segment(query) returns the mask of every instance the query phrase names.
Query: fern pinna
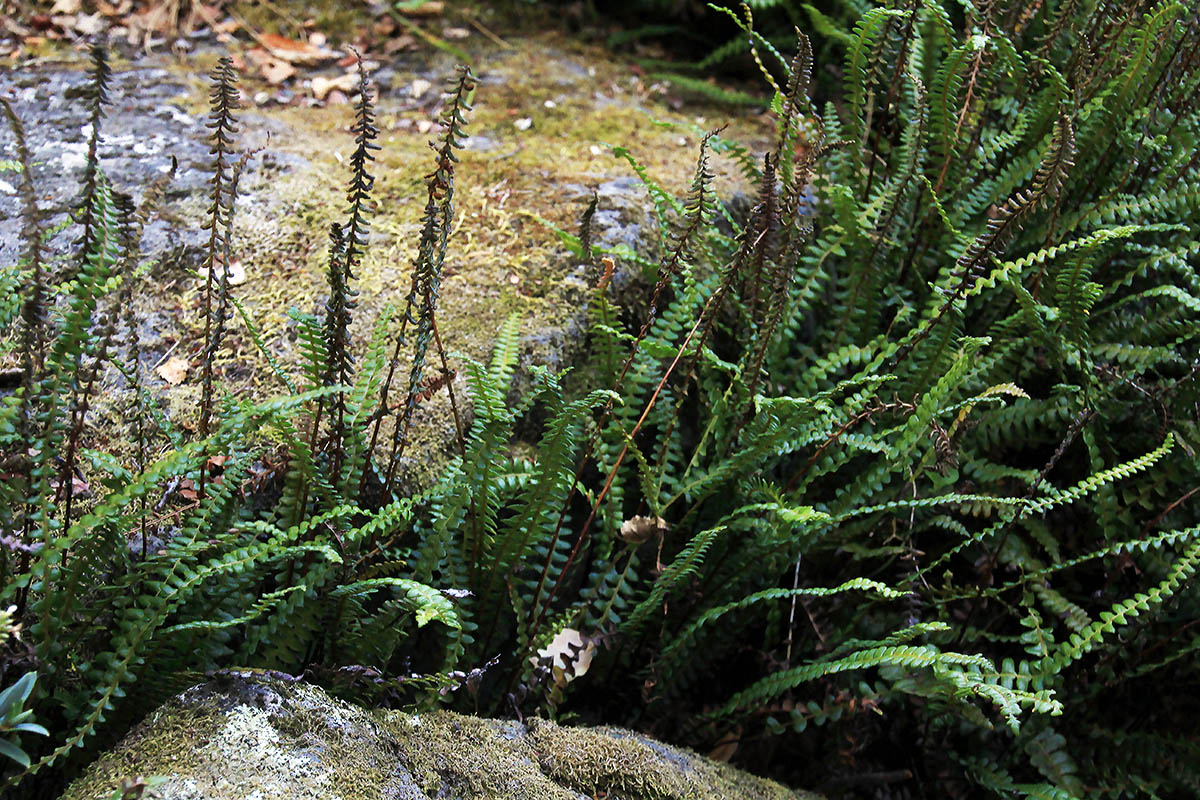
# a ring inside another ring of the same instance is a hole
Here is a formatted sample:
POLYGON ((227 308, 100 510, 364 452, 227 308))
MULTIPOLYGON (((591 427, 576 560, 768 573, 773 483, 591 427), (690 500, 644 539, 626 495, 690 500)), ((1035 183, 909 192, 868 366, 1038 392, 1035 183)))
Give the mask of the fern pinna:
MULTIPOLYGON (((422 401, 454 380, 436 322, 459 150, 476 81, 460 70, 444 118, 405 310, 384 313, 364 351, 351 354, 354 271, 365 248, 375 130, 370 84, 361 72, 347 222, 330 227, 325 319, 294 312, 303 363, 294 377, 267 356, 291 394, 262 403, 222 396, 212 360, 239 301, 225 282, 240 161, 233 157, 234 75, 223 63, 213 93, 215 159, 204 304, 204 424, 196 437, 175 425, 139 381, 138 346, 116 347, 139 269, 133 207, 107 180, 94 145, 85 171, 75 256, 52 275, 20 122, 10 113, 23 173, 24 257, 0 276, 20 294, 0 308, 28 372, 0 405, 0 448, 8 480, 0 483, 0 600, 26 628, 27 657, 4 660, 0 684, 20 687, 52 736, 21 743, 33 760, 5 776, 7 788, 71 769, 68 754, 97 743, 206 670, 235 664, 303 673, 359 698, 615 721, 702 747, 737 748, 742 763, 833 795, 1099 797, 1186 795, 1197 783, 1190 688, 1197 682, 1197 368, 1200 16, 1180 1, 1002 3, 856 2, 800 10, 822 37, 797 36, 795 55, 754 30, 750 13, 730 14, 770 87, 777 134, 757 156, 715 131, 704 135, 689 196, 676 199, 629 148, 613 149, 645 182, 664 238, 660 265, 581 237, 588 255, 645 268, 647 309, 620 309, 600 278, 594 339, 600 387, 537 369, 524 396, 511 392, 522 349, 518 317, 502 326, 490 364, 465 361, 471 421, 456 419, 462 451, 432 488, 409 498, 398 492, 409 427, 422 401), (128 460, 91 448, 85 419, 108 365, 132 386, 137 454, 128 460), (726 155, 755 186, 747 215, 713 196, 714 172, 726 155), (72 497, 77 476, 89 478, 94 497, 72 497), (409 368, 407 389, 392 391, 395 370, 409 368), (426 379, 430 347, 438 353, 438 376, 426 379), (172 448, 154 457, 153 437, 172 448)), ((89 96, 96 142, 109 72, 98 53, 89 96)), ((264 340, 242 312, 250 339, 264 340)))
MULTIPOLYGON (((389 542, 413 526, 414 503, 406 498, 359 507, 359 487, 368 462, 367 431, 384 372, 391 314, 382 314, 356 372, 351 370, 346 333, 352 301, 347 282, 362 253, 371 176, 365 171, 374 131, 366 73, 355 129, 360 149, 351 188, 350 223, 333 233, 331 291, 326 323, 296 315, 310 345, 303 386, 284 397, 257 403, 222 396, 213 361, 237 303, 228 280, 237 182, 248 161, 232 153, 237 79, 228 60, 218 63, 212 94, 213 179, 206 225, 209 236, 202 314, 204 325, 201 426, 194 436, 175 424, 141 380, 141 349, 131 309, 144 264, 139 247, 140 226, 164 189, 157 183, 145 188, 141 208, 108 183, 96 145, 110 75, 104 52, 96 48, 90 89, 92 137, 76 222, 83 232, 60 274, 52 274, 23 125, 6 102, 3 107, 17 142, 24 184, 24 260, 3 270, 3 280, 20 288, 5 325, 16 325, 25 371, 21 385, 0 404, 0 447, 6 476, 0 484, 0 601, 25 628, 24 643, 0 660, 0 684, 17 686, 34 716, 52 732, 44 741, 5 742, 0 789, 55 797, 83 753, 121 733, 139 715, 216 667, 263 664, 301 673, 309 665, 387 663, 386 645, 431 622, 454 630, 460 624, 450 599, 397 569, 394 548, 367 550, 367 542, 389 542), (90 447, 89 405, 106 381, 126 381, 134 448, 130 459, 90 447), (298 430, 321 407, 336 409, 330 436, 304 437, 298 430), (293 443, 282 467, 271 467, 280 439, 293 443), (80 497, 72 488, 86 480, 91 492, 80 497), (159 438, 171 446, 155 456, 159 438), (340 466, 329 478, 327 459, 340 466), (136 683, 137 703, 126 697, 136 683)), ((250 337, 262 346, 263 339, 243 311, 250 337)), ((441 685, 435 676, 415 686, 441 685)), ((17 730, 40 732, 38 723, 17 730)), ((290 389, 298 382, 281 372, 290 389)))
MULTIPOLYGON (((1187 725, 1187 703, 1141 703, 1122 748, 1089 732, 1158 681, 1195 682, 1189 621, 1196 611, 1196 481, 1196 152, 1197 14, 1181 3, 1151 2, 1091 9, 1052 2, 1030 16, 993 3, 952 10, 934 2, 895 2, 867 9, 850 30, 815 49, 845 53, 839 84, 821 79, 809 102, 806 39, 791 60, 754 38, 775 93, 778 142, 761 160, 757 202, 734 242, 710 227, 688 234, 691 204, 669 197, 626 149, 668 229, 676 217, 689 242, 687 260, 666 260, 642 331, 597 327, 603 365, 615 336, 635 345, 615 387, 621 398, 582 439, 580 494, 568 492, 548 548, 535 551, 543 577, 525 591, 509 567, 517 652, 533 658, 563 629, 576 629, 600 647, 586 677, 556 687, 551 703, 596 716, 622 697, 654 731, 683 731, 696 745, 791 731, 775 748, 808 754, 805 782, 819 763, 831 793, 863 770, 900 782, 893 790, 971 794, 974 783, 1003 795, 1068 796, 1175 791, 1193 781, 1184 755, 1153 764, 1149 750, 1187 725), (623 538, 622 527, 635 518, 658 521, 647 538, 623 538), (812 724, 836 725, 836 737, 802 735, 812 724), (923 760, 898 761, 916 741, 923 760)), ((524 677, 499 686, 529 686, 537 672, 521 661, 524 677)))

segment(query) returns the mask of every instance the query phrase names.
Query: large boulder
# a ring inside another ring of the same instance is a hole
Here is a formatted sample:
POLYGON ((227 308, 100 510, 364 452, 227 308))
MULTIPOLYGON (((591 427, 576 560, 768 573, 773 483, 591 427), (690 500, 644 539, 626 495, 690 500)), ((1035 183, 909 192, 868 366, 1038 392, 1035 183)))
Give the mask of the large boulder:
POLYGON ((363 709, 331 697, 316 686, 256 675, 228 674, 188 690, 162 706, 70 786, 61 800, 108 800, 123 781, 138 776, 161 776, 167 779, 143 796, 167 800, 431 800, 438 798, 506 800, 586 800, 603 796, 612 800, 789 800, 814 797, 627 730, 612 728, 567 728, 538 718, 520 722, 477 718, 444 711, 418 714, 363 709))

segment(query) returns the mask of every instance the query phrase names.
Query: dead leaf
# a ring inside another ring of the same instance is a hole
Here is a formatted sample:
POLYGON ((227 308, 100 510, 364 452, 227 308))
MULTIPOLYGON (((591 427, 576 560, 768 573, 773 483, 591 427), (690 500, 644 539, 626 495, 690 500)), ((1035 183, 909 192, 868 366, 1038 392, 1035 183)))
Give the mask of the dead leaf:
POLYGON ((81 4, 80 0, 56 0, 48 13, 52 15, 72 15, 81 11, 81 4))
MULTIPOLYGON (((604 270, 597 287, 602 294, 605 292, 612 279, 615 269, 615 260, 609 256, 604 256, 601 260, 604 270)), ((622 530, 625 528, 623 524, 622 530)))
POLYGON ((411 5, 405 5, 397 4, 396 8, 402 15, 412 17, 431 17, 441 15, 444 11, 445 4, 440 0, 431 0, 427 2, 421 2, 411 5))
POLYGON ((462 40, 470 37, 471 34, 469 29, 458 27, 449 27, 443 29, 442 34, 444 38, 454 40, 462 40))
POLYGON ((670 525, 662 518, 637 515, 627 520, 620 526, 619 535, 624 541, 632 544, 639 545, 645 542, 654 534, 661 536, 668 531, 670 525))
POLYGON ((346 93, 352 92, 357 88, 359 79, 357 75, 349 73, 333 78, 327 78, 319 75, 311 79, 311 88, 314 96, 319 100, 324 100, 332 91, 336 90, 346 93))
POLYGON ((33 35, 33 29, 20 24, 10 18, 5 17, 0 20, 0 25, 6 31, 16 37, 21 38, 27 37, 33 35))
POLYGON ((164 363, 158 366, 154 371, 165 381, 171 385, 179 385, 185 380, 190 365, 186 359, 178 356, 173 356, 164 363))
POLYGON ((736 726, 735 728, 727 732, 717 741, 712 749, 707 755, 707 757, 716 761, 724 762, 728 762, 737 750, 741 740, 742 732, 741 726, 736 726))
POLYGON ((269 84, 273 86, 278 86, 295 75, 297 71, 293 65, 286 61, 281 59, 271 58, 268 62, 260 66, 260 72, 264 80, 269 84))
MULTIPOLYGON (((235 33, 242 27, 240 22, 231 17, 219 22, 212 23, 212 30, 219 35, 227 35, 235 33)), ((203 8, 202 5, 197 8, 203 8)))
POLYGON ((414 36, 407 34, 403 34, 397 37, 389 39, 384 43, 383 49, 385 54, 390 55, 406 50, 415 49, 417 46, 417 42, 414 36))
POLYGON ((99 0, 95 5, 96 11, 105 16, 111 18, 123 17, 132 10, 132 0, 124 0, 118 5, 114 5, 103 0, 99 0))
MULTIPOLYGON (((236 261, 228 265, 227 272, 227 278, 229 286, 237 286, 243 284, 246 280, 246 272, 244 267, 240 261, 236 261)), ((208 268, 202 267, 197 271, 201 278, 207 280, 208 268)))
POLYGON ((244 52, 244 62, 261 66, 273 60, 278 60, 272 53, 263 47, 255 47, 244 52))
POLYGON ((430 81, 420 78, 415 78, 410 85, 410 95, 415 98, 419 98, 431 89, 433 85, 430 81))
POLYGON ((546 647, 537 651, 537 656, 530 658, 535 667, 549 661, 556 686, 563 688, 572 680, 583 676, 588 671, 596 649, 594 641, 573 628, 564 628, 546 647))
POLYGON ((298 41, 274 34, 264 33, 256 37, 259 43, 277 57, 294 64, 312 65, 334 60, 339 56, 337 52, 305 42, 298 41))

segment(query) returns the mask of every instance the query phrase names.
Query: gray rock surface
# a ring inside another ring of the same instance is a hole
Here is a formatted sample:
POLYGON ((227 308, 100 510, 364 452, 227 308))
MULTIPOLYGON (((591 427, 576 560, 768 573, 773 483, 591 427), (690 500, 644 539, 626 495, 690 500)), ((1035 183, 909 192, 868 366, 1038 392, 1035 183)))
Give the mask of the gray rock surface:
MULTIPOLYGON (((588 307, 595 293, 597 266, 584 266, 560 246, 551 226, 574 233, 594 188, 600 196, 593 231, 597 246, 620 249, 609 301, 635 309, 646 284, 638 274, 653 271, 659 222, 640 182, 604 142, 623 145, 667 189, 682 195, 691 179, 700 129, 719 120, 681 115, 665 106, 664 97, 601 51, 530 40, 511 51, 482 49, 474 65, 480 79, 456 182, 454 222, 437 321, 446 350, 486 362, 498 330, 512 313, 522 317, 522 366, 541 364, 557 370, 573 365, 586 338, 588 307)), ((236 318, 214 367, 224 392, 263 401, 286 390, 254 343, 256 337, 293 379, 301 369, 298 330, 287 309, 323 314, 329 223, 344 221, 352 106, 311 106, 303 82, 318 73, 305 70, 287 91, 298 107, 253 98, 282 96, 283 89, 266 92, 251 72, 242 78, 247 107, 239 111, 238 149, 255 152, 243 174, 235 217, 232 257, 245 279, 233 291, 256 328, 257 337, 236 318)), ((133 293, 146 384, 176 425, 195 427, 203 337, 202 282, 193 272, 203 265, 210 168, 204 74, 216 53, 207 45, 203 58, 137 54, 115 65, 99 153, 102 167, 114 187, 139 199, 176 159, 179 170, 145 229, 142 247, 149 268, 133 293), (152 370, 170 357, 185 359, 190 370, 182 383, 169 384, 152 370)), ((358 293, 350 348, 362 357, 375 323, 388 307, 404 306, 418 237, 435 120, 443 110, 440 90, 454 74, 448 59, 426 53, 380 63, 379 145, 369 245, 352 286, 358 293)), ((22 63, 0 77, 0 89, 25 122, 45 228, 64 223, 78 192, 87 149, 86 58, 67 51, 22 63)), ((416 410, 412 439, 398 470, 409 488, 426 486, 457 447, 447 399, 440 393, 416 410)), ((18 176, 0 172, 0 270, 16 264, 22 249, 18 176)), ((89 444, 103 450, 128 435, 109 422, 124 399, 123 380, 111 369, 88 421, 97 425, 89 444)), ((52 254, 67 254, 78 232, 68 229, 49 241, 52 254)), ((0 159, 15 158, 12 135, 0 124, 0 159)), ((327 77, 346 72, 328 64, 318 70, 327 77)), ((460 396, 467 390, 461 373, 453 387, 460 396)), ((390 441, 389 419, 381 441, 390 441)))
POLYGON ((816 797, 736 770, 732 767, 619 728, 568 728, 535 718, 526 722, 489 720, 440 711, 419 714, 366 710, 332 698, 315 686, 255 676, 229 674, 186 691, 156 711, 69 787, 61 800, 107 800, 124 779, 162 775, 167 780, 144 795, 161 800, 470 800, 586 800, 600 796, 615 800, 793 800, 816 797))

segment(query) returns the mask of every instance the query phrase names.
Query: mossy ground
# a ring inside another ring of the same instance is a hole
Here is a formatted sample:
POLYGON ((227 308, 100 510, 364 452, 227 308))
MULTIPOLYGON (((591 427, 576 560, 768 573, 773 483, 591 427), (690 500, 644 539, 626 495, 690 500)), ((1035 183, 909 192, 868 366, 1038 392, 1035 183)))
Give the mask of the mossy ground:
MULTIPOLYGON (((480 36, 461 44, 470 51, 480 81, 468 128, 471 138, 458 166, 455 212, 438 322, 446 350, 480 360, 488 358, 494 333, 511 313, 520 313, 526 333, 562 331, 581 316, 588 300, 567 277, 576 267, 547 224, 574 231, 591 186, 632 172, 606 145, 625 146, 662 185, 682 196, 691 180, 701 130, 732 122, 730 134, 753 146, 765 143, 766 120, 711 106, 668 107, 669 87, 646 84, 636 73, 601 50, 565 40, 559 33, 543 33, 512 39, 512 49, 501 48, 480 36), (530 120, 524 131, 513 123, 530 120)), ((329 222, 344 220, 353 109, 342 105, 323 108, 258 108, 242 112, 241 146, 262 148, 242 184, 236 219, 233 254, 248 279, 234 290, 274 359, 294 378, 300 374, 296 327, 288 308, 321 315, 326 293, 324 270, 329 222)), ((453 76, 452 58, 431 48, 395 65, 392 89, 378 100, 380 136, 370 242, 353 286, 358 295, 352 330, 354 351, 362 354, 377 319, 386 306, 403 307, 425 198, 424 176, 433 166, 428 143, 439 129, 418 131, 441 112, 437 88, 453 76), (395 90, 420 77, 430 80, 435 88, 414 103, 395 90)), ((169 387, 154 373, 147 377, 175 423, 194 428, 199 402, 202 284, 190 271, 197 263, 160 264, 143 284, 135 304, 139 318, 153 320, 158 347, 148 355, 170 354, 187 358, 192 368, 185 384, 169 387)), ((285 389, 236 316, 215 365, 222 390, 239 399, 264 399, 285 389)), ((403 469, 410 486, 426 485, 455 446, 444 392, 420 409, 403 469)), ((120 423, 123 395, 114 391, 97 398, 91 418, 97 424, 92 443, 101 449, 128 450, 128 435, 120 423)), ((192 88, 184 109, 199 121, 207 110, 205 73, 216 57, 211 52, 173 67, 192 88)), ((529 336, 525 362, 569 364, 570 352, 538 352, 539 347, 571 350, 571 336, 529 336)), ((180 226, 197 230, 203 221, 207 199, 194 194, 167 207, 180 226)), ((718 159, 718 190, 728 194, 740 185, 735 167, 718 159)), ((248 76, 241 83, 247 97, 264 87, 248 76)), ((407 363, 396 374, 406 380, 407 363)))

